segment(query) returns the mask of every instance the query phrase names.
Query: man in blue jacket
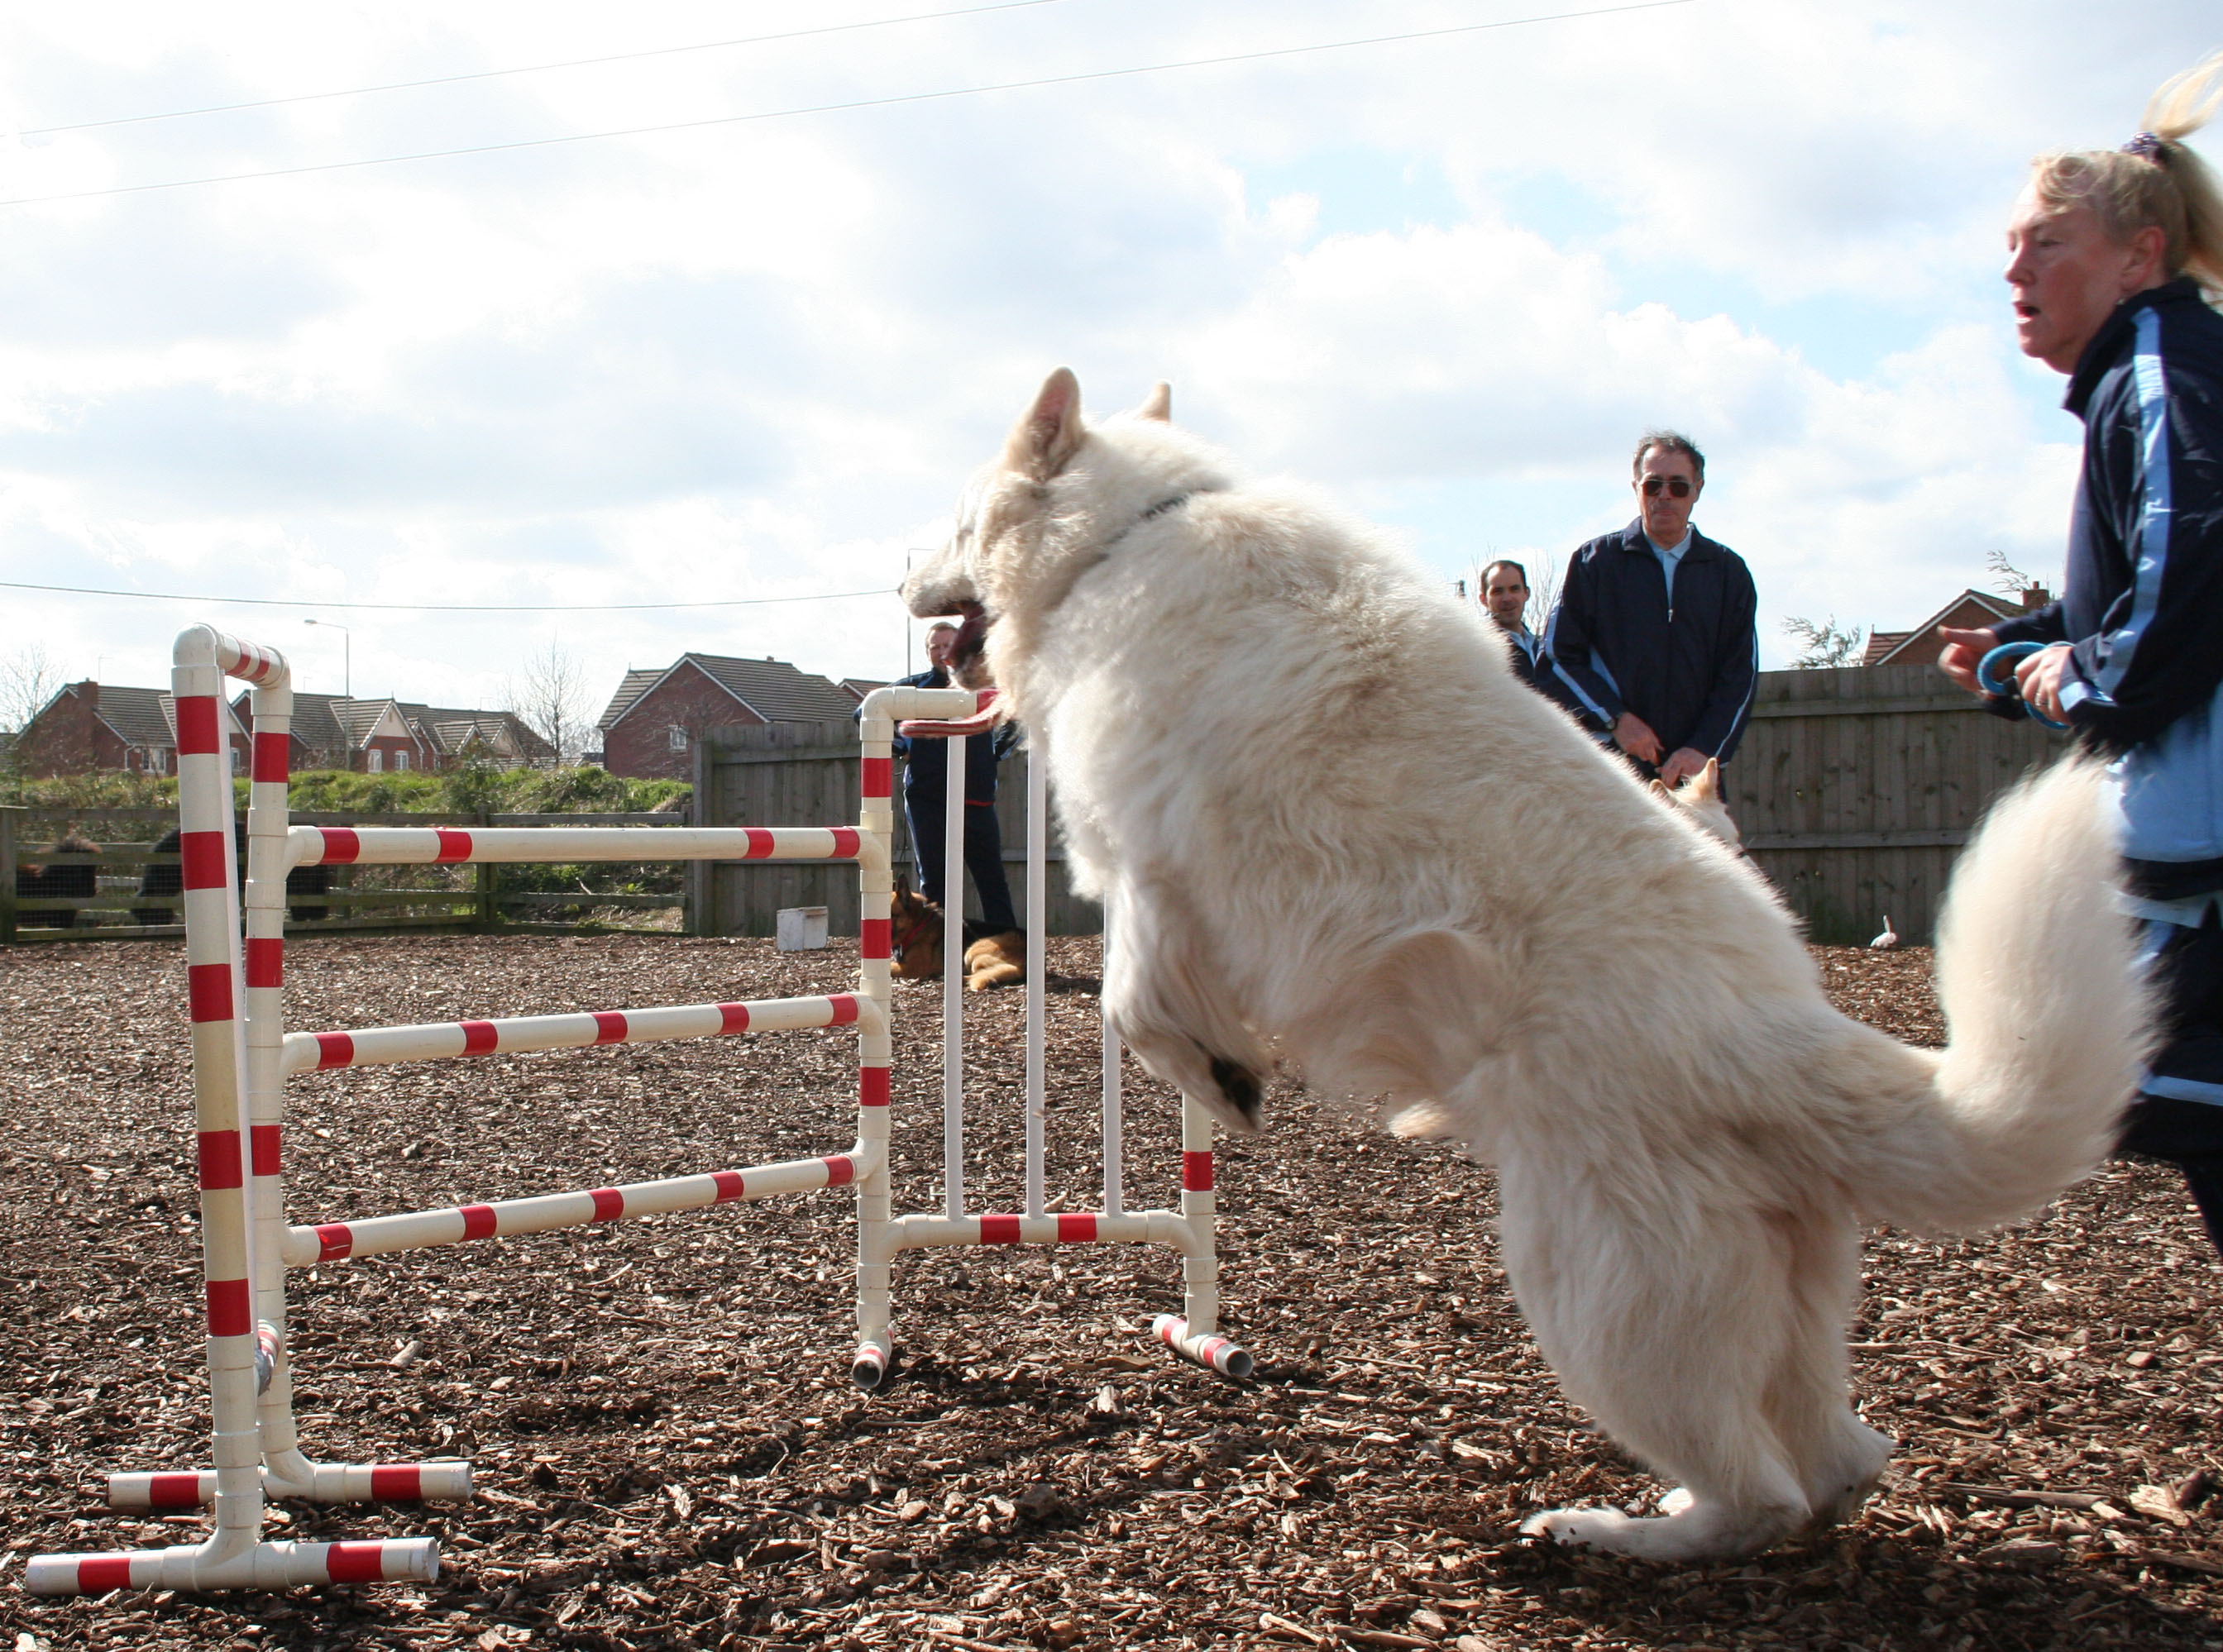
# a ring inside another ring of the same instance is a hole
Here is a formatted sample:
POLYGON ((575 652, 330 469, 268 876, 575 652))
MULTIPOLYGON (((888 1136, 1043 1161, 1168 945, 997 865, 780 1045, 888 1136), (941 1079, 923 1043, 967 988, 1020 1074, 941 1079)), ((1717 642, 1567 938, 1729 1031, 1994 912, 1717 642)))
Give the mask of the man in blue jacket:
MULTIPOLYGON (((985 934, 999 935, 1019 929, 1003 863, 1000 830, 995 812, 998 762, 1017 742, 1017 725, 1003 721, 991 735, 973 736, 966 741, 963 860, 980 899, 985 934)), ((920 893, 948 913, 945 859, 948 739, 938 738, 899 738, 894 746, 904 756, 904 805, 918 866, 920 893)), ((939 688, 950 686, 946 664, 958 627, 941 623, 930 630, 926 642, 931 669, 900 681, 904 685, 939 688)), ((962 879, 950 893, 961 915, 962 879)))
POLYGON ((1747 566, 1732 550, 1692 529, 1690 518, 1704 483, 1704 457, 1685 436, 1663 430, 1647 433, 1635 449, 1632 483, 1640 515, 1622 531, 1590 540, 1577 550, 1566 574, 1543 644, 1560 682, 1643 775, 1676 787, 1714 757, 1726 765, 1741 738, 1757 678, 1756 593, 1747 566))
POLYGON ((2082 744, 2109 756, 2120 812, 2129 909, 2144 923, 2144 945, 2167 1040, 2141 1084, 2121 1145, 2180 1165, 2215 1244, 2223 1250, 2223 319, 2201 298, 2201 282, 2223 287, 2223 216, 2199 157, 2178 141, 2197 121, 2165 134, 2144 133, 2119 152, 2070 152, 2039 160, 2009 228, 2009 280, 2022 350, 2070 376, 2066 404, 2087 427, 2062 600, 1988 629, 1944 631, 1941 669, 1974 690, 1975 663, 1992 645, 2025 640, 2047 644, 2018 667, 2019 700, 1995 700, 1993 709, 2020 717, 2023 702, 2076 730, 2082 744))

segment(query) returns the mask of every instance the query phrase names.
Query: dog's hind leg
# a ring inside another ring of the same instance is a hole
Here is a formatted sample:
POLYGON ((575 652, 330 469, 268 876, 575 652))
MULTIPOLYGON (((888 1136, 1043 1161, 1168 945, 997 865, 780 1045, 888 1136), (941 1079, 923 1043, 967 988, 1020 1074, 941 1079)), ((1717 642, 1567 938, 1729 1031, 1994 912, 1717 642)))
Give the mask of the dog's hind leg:
POLYGON ((1505 1255, 1522 1307, 1569 1396, 1590 1411, 1609 1435, 1682 1486, 1661 1517, 1634 1518, 1614 1508, 1556 1510, 1533 1517, 1523 1530, 1556 1540, 1667 1563, 1729 1556, 1761 1549, 1808 1524, 1815 1511, 1792 1444, 1779 1436, 1768 1402, 1798 1318, 1788 1288, 1787 1258, 1770 1222, 1752 1209, 1706 1209, 1702 1199, 1666 1212, 1600 1189, 1581 1171, 1541 1178, 1516 1154, 1501 1164, 1505 1255))
POLYGON ((1821 1209, 1783 1218, 1780 1225, 1790 1249, 1790 1331, 1766 1400, 1777 1435, 1791 1451, 1817 1526, 1835 1523, 1855 1511, 1879 1479, 1895 1442, 1861 1422, 1848 1404, 1844 1334, 1858 1286, 1858 1235, 1849 1215, 1842 1209, 1821 1209))

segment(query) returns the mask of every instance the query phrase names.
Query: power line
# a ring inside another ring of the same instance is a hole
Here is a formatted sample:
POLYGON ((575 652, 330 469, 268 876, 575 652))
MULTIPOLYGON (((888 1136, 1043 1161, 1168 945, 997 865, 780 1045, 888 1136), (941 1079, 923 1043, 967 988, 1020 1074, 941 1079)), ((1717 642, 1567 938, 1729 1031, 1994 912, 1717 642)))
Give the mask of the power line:
POLYGON ((0 588, 125 599, 299 608, 416 612, 632 612, 734 607, 890 596, 895 594, 894 587, 784 596, 663 602, 569 604, 430 604, 283 599, 132 591, 1 581, 0 588))
POLYGON ((1633 0, 1632 3, 1349 40, 885 97, 858 99, 682 122, 272 169, 0 201, 0 208, 98 198, 226 183, 296 176, 756 122, 797 116, 916 104, 986 94, 1130 78, 1178 70, 1215 66, 1645 11, 1695 3, 1697 0, 1633 0))
POLYGON ((999 0, 998 3, 791 30, 778 33, 506 68, 463 72, 431 78, 155 113, 86 121, 18 132, 20 137, 41 136, 438 86, 866 30, 1058 3, 1064 0, 999 0))

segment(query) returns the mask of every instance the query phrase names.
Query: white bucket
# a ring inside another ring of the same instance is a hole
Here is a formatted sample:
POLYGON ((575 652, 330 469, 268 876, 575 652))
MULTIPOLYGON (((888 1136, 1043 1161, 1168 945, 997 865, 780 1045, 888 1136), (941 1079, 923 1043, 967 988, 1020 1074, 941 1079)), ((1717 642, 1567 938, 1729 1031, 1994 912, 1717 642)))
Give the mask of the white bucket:
POLYGON ((828 944, 828 908, 822 906, 780 909, 777 914, 777 948, 784 952, 825 949, 828 944))

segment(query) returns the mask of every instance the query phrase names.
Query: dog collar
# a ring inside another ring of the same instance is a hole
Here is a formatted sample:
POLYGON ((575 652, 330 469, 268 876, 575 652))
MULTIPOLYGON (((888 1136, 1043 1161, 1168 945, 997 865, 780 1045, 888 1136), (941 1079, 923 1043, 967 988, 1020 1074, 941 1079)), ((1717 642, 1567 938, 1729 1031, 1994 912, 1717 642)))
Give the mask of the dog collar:
POLYGON ((1099 552, 1099 558, 1108 554, 1113 546, 1143 524, 1181 507, 1193 497, 1193 490, 1171 496, 1149 506, 1132 521, 1103 543, 1099 552))

